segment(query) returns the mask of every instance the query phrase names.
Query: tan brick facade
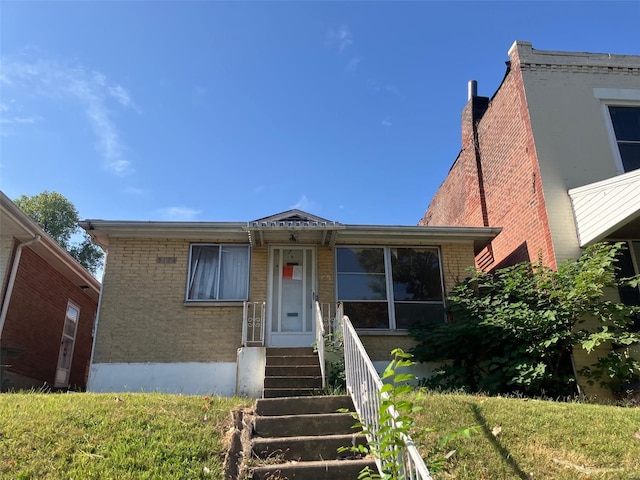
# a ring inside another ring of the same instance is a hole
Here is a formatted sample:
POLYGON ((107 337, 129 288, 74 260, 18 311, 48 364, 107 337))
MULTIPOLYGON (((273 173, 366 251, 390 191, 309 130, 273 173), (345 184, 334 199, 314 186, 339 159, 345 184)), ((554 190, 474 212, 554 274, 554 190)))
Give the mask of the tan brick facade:
MULTIPOLYGON (((240 346, 242 327, 242 303, 235 306, 184 306, 190 242, 170 239, 138 239, 112 238, 110 242, 104 281, 94 363, 128 362, 233 362, 236 358, 236 349, 240 346), (175 263, 158 263, 158 257, 175 259, 175 263)), ((261 265, 259 251, 255 263, 261 265)), ((253 284, 260 285, 254 280, 253 284)))
MULTIPOLYGON (((122 238, 111 237, 105 273, 94 363, 121 363, 235 362, 237 348, 241 346, 243 304, 231 305, 192 305, 185 303, 185 296, 190 244, 198 241, 167 239, 122 238)), ((471 242, 441 244, 444 283, 446 292, 467 275, 466 269, 473 264, 473 246, 471 242)), ((335 303, 335 260, 334 249, 330 247, 317 247, 317 275, 319 300, 323 303, 335 303)), ((267 301, 269 246, 256 246, 251 249, 250 301, 267 301)), ((409 336, 402 335, 368 337, 366 341, 375 354, 374 359, 386 360, 391 349, 398 347, 408 348, 413 343, 409 336)))

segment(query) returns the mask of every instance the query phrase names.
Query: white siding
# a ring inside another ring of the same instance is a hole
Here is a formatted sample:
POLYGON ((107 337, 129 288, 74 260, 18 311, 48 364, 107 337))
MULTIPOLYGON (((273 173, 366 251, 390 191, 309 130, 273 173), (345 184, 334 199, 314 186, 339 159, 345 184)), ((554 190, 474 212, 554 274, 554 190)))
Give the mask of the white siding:
POLYGON ((8 276, 9 266, 10 268, 9 261, 10 262, 14 239, 10 236, 1 236, 0 239, 0 291, 2 291, 8 276))
POLYGON ((569 194, 572 200, 581 248, 602 239, 609 233, 640 215, 640 169, 607 180, 570 190, 569 194))

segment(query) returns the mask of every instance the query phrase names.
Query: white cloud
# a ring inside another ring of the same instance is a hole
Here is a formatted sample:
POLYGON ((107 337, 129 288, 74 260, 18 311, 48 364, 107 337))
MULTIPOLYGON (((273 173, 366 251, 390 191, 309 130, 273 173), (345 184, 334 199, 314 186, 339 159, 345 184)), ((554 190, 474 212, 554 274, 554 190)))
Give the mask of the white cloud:
POLYGON ((330 29, 327 33, 326 39, 329 45, 337 48, 341 54, 347 48, 353 45, 353 36, 349 29, 346 25, 342 25, 338 30, 330 29))
POLYGON ((144 189, 136 187, 130 186, 129 186, 124 189, 124 193, 132 195, 143 195, 147 193, 148 191, 144 189))
POLYGON ((41 120, 42 118, 38 116, 24 117, 15 116, 11 117, 4 117, 0 118, 0 124, 33 124, 41 120))
POLYGON ((381 121, 381 125, 388 127, 392 126, 392 124, 389 118, 386 118, 381 121))
POLYGON ((359 66, 362 61, 362 57, 353 57, 348 63, 345 69, 348 73, 355 73, 357 70, 359 66))
POLYGON ((316 202, 309 200, 306 195, 303 194, 296 204, 289 207, 291 209, 297 209, 307 211, 311 213, 311 210, 318 210, 319 206, 316 202))
MULTIPOLYGON (((140 113, 140 109, 135 105, 126 89, 110 80, 102 73, 88 70, 80 65, 67 65, 54 60, 24 56, 18 59, 6 57, 2 59, 2 73, 0 83, 4 90, 13 89, 24 91, 32 97, 43 98, 57 102, 78 102, 96 136, 96 147, 102 156, 104 168, 117 175, 126 175, 134 172, 133 164, 125 158, 126 146, 122 140, 116 124, 112 117, 112 106, 115 99, 115 105, 133 110, 140 113)), ((39 118, 38 115, 28 115, 23 118, 39 118)), ((5 104, 0 112, 7 112, 5 104)))
POLYGON ((374 79, 368 79, 368 86, 371 91, 378 93, 380 92, 389 94, 398 98, 404 101, 404 96, 398 87, 392 84, 383 84, 378 81, 374 79))
POLYGON ((202 211, 186 207, 175 206, 173 207, 163 208, 158 211, 163 219, 167 220, 176 221, 193 221, 196 217, 202 213, 202 211))

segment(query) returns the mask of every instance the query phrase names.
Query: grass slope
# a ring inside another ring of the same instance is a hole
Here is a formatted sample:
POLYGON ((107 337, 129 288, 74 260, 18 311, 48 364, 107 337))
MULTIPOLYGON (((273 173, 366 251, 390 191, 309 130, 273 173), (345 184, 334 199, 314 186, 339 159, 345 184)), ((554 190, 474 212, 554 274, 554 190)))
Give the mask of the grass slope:
MULTIPOLYGON (((223 479, 223 460, 226 449, 225 434, 230 424, 230 410, 250 402, 242 399, 151 394, 16 394, 0 394, 0 479, 223 479)), ((423 456, 432 459, 454 449, 456 453, 446 462, 443 470, 434 474, 435 479, 480 479, 640 480, 640 408, 461 395, 428 393, 414 401, 425 409, 415 415, 418 426, 412 435, 423 456), (444 435, 476 424, 479 431, 469 439, 457 439, 440 448, 437 441, 444 435)))
POLYGON ((227 447, 224 441, 224 435, 230 425, 230 410, 249 402, 235 398, 201 397, 158 394, 55 394, 16 393, 0 395, 0 479, 172 479, 223 478, 223 462, 227 447))
POLYGON ((425 409, 415 414, 418 426, 412 436, 423 456, 430 458, 456 450, 441 472, 434 474, 435 479, 523 479, 594 480, 613 479, 640 480, 640 407, 629 408, 578 403, 564 403, 548 401, 447 394, 428 394, 413 400, 425 409), (438 446, 438 441, 442 436, 475 425, 479 430, 469 439, 456 439, 445 448, 438 446))

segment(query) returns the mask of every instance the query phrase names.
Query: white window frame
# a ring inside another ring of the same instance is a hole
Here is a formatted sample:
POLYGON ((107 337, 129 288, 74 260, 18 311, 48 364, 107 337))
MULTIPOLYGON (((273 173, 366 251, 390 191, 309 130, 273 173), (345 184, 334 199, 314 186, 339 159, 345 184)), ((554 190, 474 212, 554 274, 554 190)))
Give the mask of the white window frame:
POLYGON ((609 110, 609 106, 616 107, 635 107, 640 108, 640 89, 599 88, 593 88, 594 95, 601 103, 601 108, 604 116, 610 143, 611 149, 616 166, 616 170, 618 174, 622 174, 626 173, 622 160, 617 139, 609 110))
POLYGON ((228 302, 243 302, 249 299, 249 289, 251 262, 251 250, 250 245, 246 244, 222 243, 190 243, 189 250, 187 274, 185 293, 185 302, 191 304, 196 304, 211 303, 218 304, 228 302), (225 247, 242 247, 246 248, 247 254, 247 259, 246 282, 245 288, 246 294, 244 298, 222 299, 218 298, 214 299, 195 299, 189 298, 189 294, 192 284, 194 272, 192 272, 192 263, 193 247, 218 247, 219 252, 218 257, 218 271, 217 278, 215 279, 217 296, 219 296, 220 280, 222 256, 222 249, 225 247))
POLYGON ((443 315, 442 322, 446 323, 446 294, 444 284, 444 278, 441 248, 439 246, 427 245, 336 245, 336 250, 334 270, 335 286, 335 297, 338 301, 353 302, 358 300, 343 300, 339 298, 338 291, 339 286, 338 273, 338 260, 337 249, 342 248, 377 249, 383 249, 385 283, 386 289, 386 300, 370 301, 373 303, 378 303, 387 302, 389 324, 389 328, 356 328, 358 332, 369 334, 376 334, 394 332, 406 333, 409 329, 396 328, 395 309, 395 301, 393 287, 391 250, 395 248, 406 249, 431 249, 437 251, 440 282, 440 287, 442 295, 442 301, 399 301, 399 303, 416 303, 423 304, 442 305, 443 309, 443 315))

